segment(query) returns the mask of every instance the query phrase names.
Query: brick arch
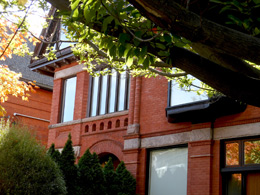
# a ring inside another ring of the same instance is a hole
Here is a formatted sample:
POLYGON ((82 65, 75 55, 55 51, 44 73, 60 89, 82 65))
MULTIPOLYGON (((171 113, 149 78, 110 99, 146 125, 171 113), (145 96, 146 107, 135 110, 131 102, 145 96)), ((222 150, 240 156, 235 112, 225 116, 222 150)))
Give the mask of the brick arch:
POLYGON ((121 162, 123 159, 123 146, 120 142, 113 140, 104 140, 97 142, 90 147, 91 154, 92 152, 96 152, 99 155, 103 153, 109 153, 114 154, 121 162))

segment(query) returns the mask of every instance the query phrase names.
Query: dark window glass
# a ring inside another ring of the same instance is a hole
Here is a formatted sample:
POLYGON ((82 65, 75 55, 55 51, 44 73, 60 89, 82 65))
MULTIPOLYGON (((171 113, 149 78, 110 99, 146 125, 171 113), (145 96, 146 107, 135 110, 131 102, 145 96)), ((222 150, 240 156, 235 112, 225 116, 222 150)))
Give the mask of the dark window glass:
POLYGON ((64 80, 63 95, 63 104, 62 109, 61 122, 65 122, 73 120, 74 108, 75 101, 76 87, 76 77, 74 77, 64 80))
POLYGON ((98 77, 92 77, 92 80, 90 84, 91 85, 90 89, 91 93, 90 98, 91 96, 88 107, 89 108, 88 116, 94 116, 126 110, 128 109, 129 95, 129 88, 130 81, 129 83, 130 78, 126 72, 120 74, 113 70, 111 75, 102 76, 98 77))
POLYGON ((232 174, 228 175, 227 184, 227 195, 242 195, 242 174, 240 173, 236 174, 232 174))

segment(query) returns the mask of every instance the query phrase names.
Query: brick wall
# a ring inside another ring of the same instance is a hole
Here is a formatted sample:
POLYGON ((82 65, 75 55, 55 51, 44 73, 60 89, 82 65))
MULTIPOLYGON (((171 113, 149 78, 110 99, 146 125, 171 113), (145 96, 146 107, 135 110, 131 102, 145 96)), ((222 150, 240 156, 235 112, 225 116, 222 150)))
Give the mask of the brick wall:
POLYGON ((1 104, 6 109, 7 113, 6 116, 10 116, 11 117, 11 121, 26 126, 34 132, 37 138, 38 139, 45 145, 47 145, 48 135, 48 128, 50 117, 51 110, 52 92, 50 91, 45 90, 41 89, 37 89, 35 93, 30 93, 29 101, 24 101, 20 98, 18 98, 11 96, 9 97, 7 102, 1 104), (14 113, 17 113, 15 117, 14 113))

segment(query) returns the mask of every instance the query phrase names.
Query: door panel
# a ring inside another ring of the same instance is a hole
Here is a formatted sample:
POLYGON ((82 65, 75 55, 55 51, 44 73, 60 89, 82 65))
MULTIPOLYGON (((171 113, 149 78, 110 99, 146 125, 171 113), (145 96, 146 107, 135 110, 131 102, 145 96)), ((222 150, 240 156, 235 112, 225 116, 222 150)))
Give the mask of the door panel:
POLYGON ((249 173, 247 174, 246 185, 246 189, 247 193, 245 194, 250 195, 259 195, 260 193, 260 173, 249 173))

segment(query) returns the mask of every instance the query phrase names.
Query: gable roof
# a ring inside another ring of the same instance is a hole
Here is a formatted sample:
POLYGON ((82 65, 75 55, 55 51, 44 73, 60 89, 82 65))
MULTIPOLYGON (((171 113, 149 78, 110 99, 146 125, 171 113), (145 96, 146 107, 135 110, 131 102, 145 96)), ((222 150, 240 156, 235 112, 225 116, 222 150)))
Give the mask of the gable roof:
MULTIPOLYGON (((15 72, 20 73, 18 72, 22 73, 22 80, 27 81, 31 81, 35 80, 36 81, 36 85, 40 87, 41 88, 48 90, 52 90, 53 86, 53 79, 52 77, 43 75, 36 72, 34 72, 28 67, 30 63, 31 57, 29 56, 22 57, 15 55, 14 54, 12 58, 6 58, 6 60, 4 61, 0 61, 0 64, 3 64, 8 65, 9 69, 15 72)), ((33 51, 34 47, 30 42, 29 43, 28 41, 30 50, 33 51)))

